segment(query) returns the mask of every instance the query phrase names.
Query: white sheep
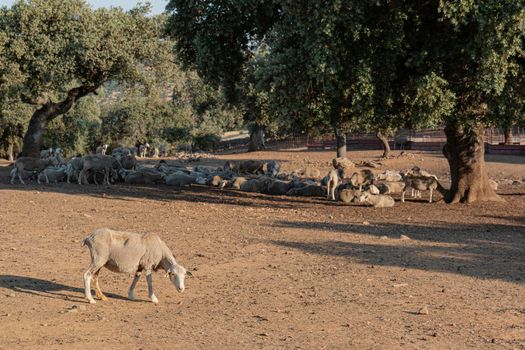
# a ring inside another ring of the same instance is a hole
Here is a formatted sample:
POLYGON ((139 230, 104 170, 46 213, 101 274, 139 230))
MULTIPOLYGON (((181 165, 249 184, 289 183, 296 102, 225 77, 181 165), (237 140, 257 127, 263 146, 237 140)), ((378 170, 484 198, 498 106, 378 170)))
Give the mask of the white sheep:
POLYGON ((96 149, 96 154, 99 155, 106 155, 107 150, 109 146, 108 144, 103 144, 105 145, 98 146, 96 149))
POLYGON ((403 177, 403 176, 400 172, 392 170, 386 170, 386 171, 382 173, 377 175, 375 180, 381 181, 392 182, 397 182, 402 181, 403 177))
POLYGON ((327 197, 333 199, 331 200, 335 200, 335 193, 336 189, 339 185, 340 181, 340 171, 336 170, 337 169, 334 169, 330 170, 327 176, 328 177, 327 182, 327 197))
POLYGON ((120 168, 120 164, 118 162, 115 158, 111 156, 101 155, 89 155, 82 158, 82 169, 79 174, 78 179, 78 184, 82 184, 82 180, 83 178, 85 183, 89 183, 87 179, 86 172, 91 170, 95 172, 104 172, 104 178, 103 182, 108 185, 110 185, 110 178, 115 172, 115 168, 120 168))
POLYGON ((102 292, 98 282, 99 273, 103 266, 114 272, 134 274, 134 278, 128 292, 128 298, 134 301, 134 290, 142 272, 146 274, 148 289, 148 296, 154 304, 159 302, 154 293, 152 282, 152 273, 160 268, 164 269, 179 292, 183 292, 185 288, 184 280, 186 275, 191 276, 191 273, 187 272, 185 268, 177 263, 172 253, 165 243, 155 234, 141 234, 116 231, 106 228, 101 228, 95 230, 82 241, 81 245, 89 248, 91 259, 90 265, 84 276, 85 296, 91 304, 96 303, 91 294, 91 279, 93 279, 96 296, 102 300, 108 300, 102 292))
POLYGON ((40 185, 40 182, 45 180, 48 185, 51 181, 52 182, 56 183, 63 180, 66 176, 67 175, 66 170, 66 166, 61 166, 59 167, 49 167, 45 168, 42 172, 41 171, 37 178, 37 181, 40 185))
POLYGON ((358 187, 361 192, 363 186, 372 184, 374 180, 374 175, 372 171, 368 170, 360 170, 358 171, 353 173, 349 180, 349 181, 354 187, 358 187))
POLYGON ((366 203, 371 205, 376 208, 378 208, 393 207, 395 202, 393 198, 389 196, 385 195, 374 195, 370 193, 366 192, 365 192, 359 197, 359 202, 366 203))
POLYGON ((16 160, 14 167, 15 166, 16 171, 11 171, 11 184, 14 184, 14 181, 17 175, 21 183, 26 184, 23 180, 21 175, 25 172, 29 171, 38 173, 43 170, 48 166, 52 165, 56 165, 56 159, 53 157, 42 159, 35 158, 29 157, 21 157, 16 160))

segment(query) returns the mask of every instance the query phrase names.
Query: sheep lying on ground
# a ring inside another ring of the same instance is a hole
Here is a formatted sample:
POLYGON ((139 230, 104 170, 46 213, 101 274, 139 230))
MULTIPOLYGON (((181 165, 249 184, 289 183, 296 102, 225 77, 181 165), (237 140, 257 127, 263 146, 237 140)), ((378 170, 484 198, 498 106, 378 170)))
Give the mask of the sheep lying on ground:
POLYGON ((188 187, 195 182, 195 180, 193 176, 184 173, 178 172, 169 175, 165 177, 165 181, 166 185, 175 186, 179 187, 179 189, 182 187, 188 187))
POLYGON ((263 193, 269 194, 272 195, 284 195, 290 190, 291 186, 291 182, 279 180, 270 180, 265 189, 263 189, 263 193))
POLYGON ((372 184, 374 180, 374 176, 371 170, 359 170, 359 171, 352 173, 354 174, 350 177, 349 182, 353 185, 351 186, 358 187, 360 191, 364 185, 370 185, 372 184))
POLYGON ((29 157, 19 157, 16 161, 14 166, 16 170, 15 172, 11 172, 11 184, 14 184, 15 177, 17 176, 22 184, 25 184, 22 178, 21 174, 25 172, 33 172, 38 173, 45 169, 48 166, 52 165, 56 165, 56 159, 52 157, 45 159, 41 159, 29 157))
POLYGON ((366 192, 365 192, 359 197, 359 202, 364 203, 366 203, 373 206, 373 207, 378 208, 393 207, 395 202, 393 198, 389 196, 385 195, 374 195, 370 193, 366 192))
POLYGON ((263 167, 263 172, 268 176, 272 177, 276 177, 279 173, 281 166, 279 162, 272 160, 270 161, 265 163, 263 167))
POLYGON ((253 160, 249 160, 245 161, 237 161, 239 162, 230 161, 226 162, 223 168, 224 171, 229 171, 237 173, 245 173, 258 174, 263 173, 263 167, 265 163, 263 161, 253 160))
POLYGON ((344 188, 339 191, 338 192, 338 197, 340 201, 345 203, 358 202, 360 197, 363 193, 363 192, 356 189, 352 189, 344 188))
POLYGON ((268 178, 260 178, 256 179, 250 179, 242 183, 240 187, 240 190, 250 192, 263 192, 263 191, 272 180, 268 178))
POLYGON ((106 228, 102 228, 94 231, 82 241, 81 245, 89 248, 91 259, 90 265, 84 276, 85 296, 91 304, 96 303, 91 294, 91 279, 93 279, 96 296, 102 300, 107 300, 100 288, 98 281, 99 272, 103 266, 114 272, 134 274, 134 278, 128 292, 129 299, 134 301, 134 290, 142 272, 146 275, 148 287, 148 295, 152 302, 159 303, 153 290, 152 279, 152 272, 162 268, 168 273, 171 281, 176 287, 178 291, 183 292, 185 288, 184 280, 186 275, 190 275, 185 268, 177 263, 172 253, 165 243, 156 234, 140 234, 115 231, 106 228))
POLYGON ((122 168, 130 170, 132 170, 136 169, 137 163, 135 156, 131 154, 126 154, 128 155, 122 155, 119 160, 122 168))
POLYGON ((318 197, 322 197, 326 195, 326 191, 324 187, 317 185, 308 185, 303 187, 295 188, 295 187, 290 189, 286 194, 286 195, 293 196, 301 196, 318 197))
POLYGON ((401 173, 397 171, 390 170, 386 170, 386 171, 376 176, 375 180, 381 181, 392 182, 398 182, 402 181, 403 177, 401 173))
POLYGON ((404 202, 405 197, 405 193, 409 188, 418 191, 430 190, 429 199, 429 203, 431 203, 433 199, 433 190, 438 189, 438 184, 437 177, 433 176, 406 176, 404 180, 405 186, 402 192, 401 201, 404 202))

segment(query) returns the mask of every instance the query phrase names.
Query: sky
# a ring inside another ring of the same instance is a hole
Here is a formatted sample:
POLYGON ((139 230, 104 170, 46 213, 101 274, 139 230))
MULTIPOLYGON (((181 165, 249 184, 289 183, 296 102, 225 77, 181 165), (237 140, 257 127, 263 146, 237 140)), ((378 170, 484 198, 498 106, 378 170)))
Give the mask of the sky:
MULTIPOLYGON (((121 7, 128 10, 134 7, 137 3, 146 1, 126 0, 87 0, 88 3, 95 8, 102 7, 108 7, 112 6, 117 7, 121 7)), ((152 5, 152 14, 159 14, 163 12, 168 1, 169 0, 148 0, 152 5)), ((14 0, 0 0, 0 6, 10 6, 13 4, 14 0)))

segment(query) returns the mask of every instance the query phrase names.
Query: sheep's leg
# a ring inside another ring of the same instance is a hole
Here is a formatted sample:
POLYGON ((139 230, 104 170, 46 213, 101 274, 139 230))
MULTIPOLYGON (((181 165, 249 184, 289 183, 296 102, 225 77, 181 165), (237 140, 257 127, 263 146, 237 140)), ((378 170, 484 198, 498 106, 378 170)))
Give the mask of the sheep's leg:
POLYGON ((404 204, 405 200, 405 195, 406 189, 404 189, 401 194, 401 202, 403 202, 404 204))
POLYGON ((131 285, 128 291, 128 299, 133 300, 134 300, 134 291, 137 284, 141 276, 141 273, 139 272, 138 271, 135 275, 131 285))
POLYGON ((88 269, 84 274, 85 298, 86 297, 87 298, 90 304, 95 304, 96 302, 93 298, 91 292, 91 279, 93 275, 93 265, 91 265, 88 269))
POLYGON ((78 176, 78 184, 81 185, 82 185, 82 178, 84 175, 84 170, 81 170, 78 176))
POLYGON ((153 289, 152 278, 152 271, 146 271, 146 277, 148 288, 148 295, 151 300, 153 303, 157 303, 159 302, 157 298, 154 293, 153 289))
POLYGON ((429 203, 432 203, 433 197, 433 190, 434 189, 430 188, 429 203))
POLYGON ((46 179, 46 183, 49 184, 49 180, 48 176, 46 172, 44 172, 45 177, 46 179))
POLYGON ((93 279, 95 289, 96 297, 104 301, 107 301, 108 299, 102 292, 100 288, 98 278, 100 270, 100 269, 94 273, 92 277, 93 279))

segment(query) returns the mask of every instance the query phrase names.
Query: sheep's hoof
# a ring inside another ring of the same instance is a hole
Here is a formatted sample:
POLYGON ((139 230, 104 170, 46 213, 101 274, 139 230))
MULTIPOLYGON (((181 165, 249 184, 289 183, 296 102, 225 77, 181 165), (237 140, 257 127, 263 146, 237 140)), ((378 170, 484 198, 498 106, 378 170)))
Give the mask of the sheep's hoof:
POLYGON ((94 299, 90 299, 89 302, 91 304, 96 304, 96 301, 94 299))
POLYGON ((100 295, 100 299, 103 301, 108 301, 108 298, 106 296, 102 295, 101 297, 100 295))
POLYGON ((136 300, 135 299, 133 294, 128 294, 128 299, 132 301, 136 300))
POLYGON ((151 299, 152 302, 156 304, 160 302, 159 301, 156 296, 152 296, 151 299))

